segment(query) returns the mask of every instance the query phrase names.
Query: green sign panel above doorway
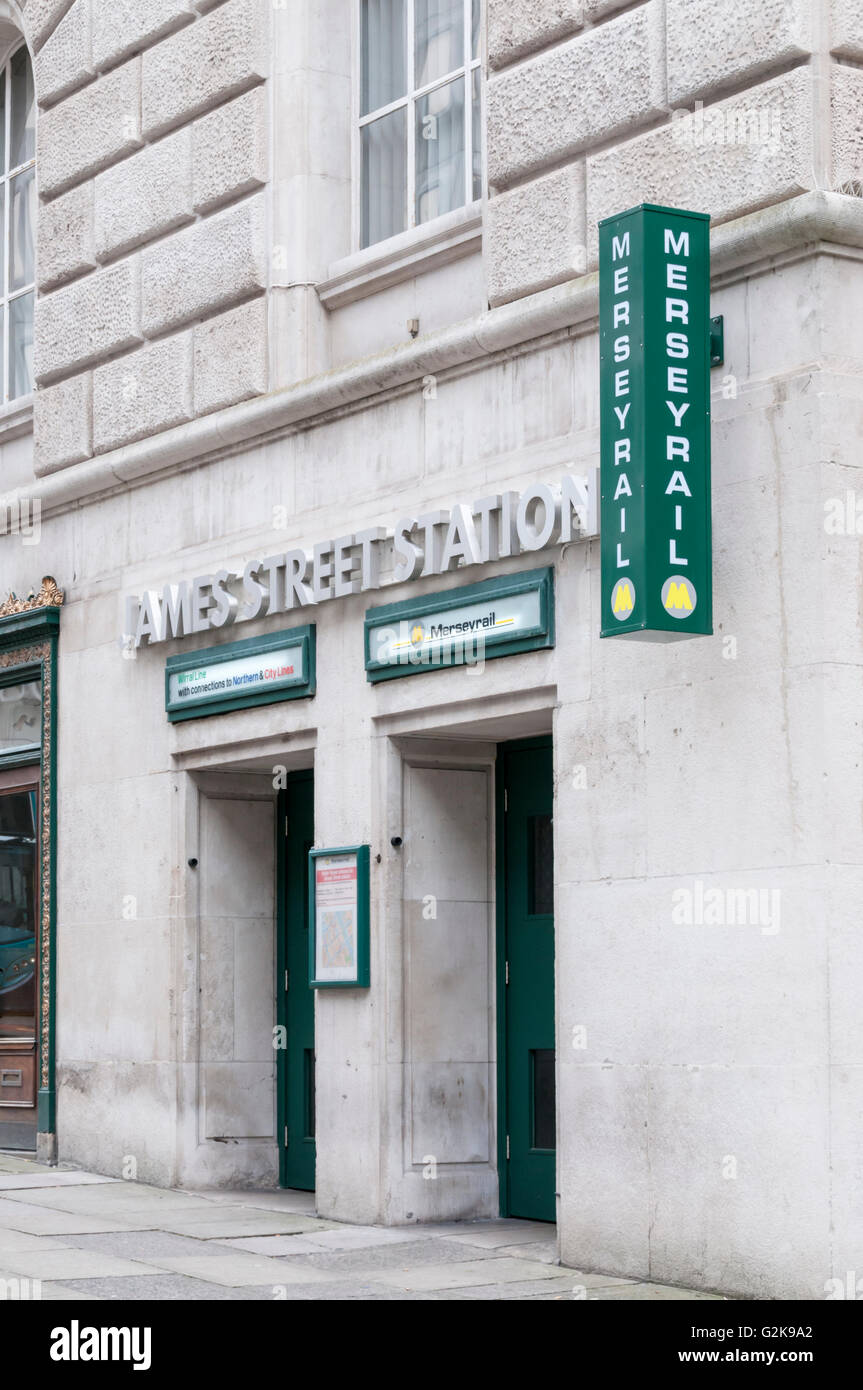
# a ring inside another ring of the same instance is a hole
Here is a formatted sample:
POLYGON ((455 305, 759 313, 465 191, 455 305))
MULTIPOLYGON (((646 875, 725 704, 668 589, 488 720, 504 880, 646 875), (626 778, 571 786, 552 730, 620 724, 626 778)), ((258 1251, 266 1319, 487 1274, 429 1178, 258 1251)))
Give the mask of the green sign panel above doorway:
POLYGON ((643 204, 599 223, 600 289, 601 548, 602 637, 623 636, 659 641, 712 633, 712 568, 710 466, 710 416, 709 215, 643 204))
POLYGON ((554 646, 554 570, 550 567, 498 577, 490 580, 371 609, 365 615, 365 662, 368 681, 375 682, 452 666, 480 666, 487 659, 554 646))
POLYGON ((168 657, 166 664, 166 708, 169 720, 174 722, 297 698, 312 696, 315 692, 315 626, 307 625, 229 644, 168 657))

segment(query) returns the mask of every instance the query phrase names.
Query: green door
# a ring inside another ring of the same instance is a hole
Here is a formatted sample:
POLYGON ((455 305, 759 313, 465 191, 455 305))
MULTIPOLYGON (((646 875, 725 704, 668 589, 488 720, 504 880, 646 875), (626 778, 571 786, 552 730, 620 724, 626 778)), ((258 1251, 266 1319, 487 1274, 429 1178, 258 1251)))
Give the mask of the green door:
POLYGON ((501 901, 499 944, 504 964, 502 975, 502 1159, 501 1205, 505 1215, 539 1220, 556 1221, 556 1150, 553 868, 553 784, 551 739, 541 739, 502 745, 498 753, 499 805, 503 820, 500 847, 503 861, 499 883, 501 901))
POLYGON ((285 1046, 278 1051, 280 1182, 283 1187, 313 1191, 315 1187, 315 1096, 314 993, 308 983, 308 853, 314 842, 314 784, 311 770, 289 775, 287 789, 279 794, 278 821, 278 880, 279 912, 278 975, 279 1023, 285 1027, 285 1046))

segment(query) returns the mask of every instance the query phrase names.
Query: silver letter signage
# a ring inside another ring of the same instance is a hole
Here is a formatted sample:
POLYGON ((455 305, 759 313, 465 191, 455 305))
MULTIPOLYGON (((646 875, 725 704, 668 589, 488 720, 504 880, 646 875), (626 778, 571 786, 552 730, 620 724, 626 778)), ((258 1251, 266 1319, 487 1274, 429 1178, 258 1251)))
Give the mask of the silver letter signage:
POLYGON ((565 475, 556 486, 542 483, 526 488, 521 494, 512 492, 400 519, 391 533, 377 526, 315 544, 311 550, 295 549, 261 559, 252 559, 236 572, 226 569, 188 581, 164 583, 161 588, 125 598, 123 648, 152 644, 294 610, 381 587, 381 547, 391 541, 393 563, 390 584, 480 564, 522 551, 529 552, 597 534, 598 483, 596 469, 586 476, 565 475))

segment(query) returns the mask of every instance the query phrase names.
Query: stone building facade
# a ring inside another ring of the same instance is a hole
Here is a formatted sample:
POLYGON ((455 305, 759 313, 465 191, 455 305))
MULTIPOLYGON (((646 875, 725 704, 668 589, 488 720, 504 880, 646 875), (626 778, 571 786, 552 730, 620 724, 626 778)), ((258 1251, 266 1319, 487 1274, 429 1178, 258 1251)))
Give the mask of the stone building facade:
MULTIPOLYGON (((53 794, 54 907, 41 921, 45 1103, 38 1148, 91 1169, 167 1184, 273 1185, 290 1178, 286 1049, 272 1045, 285 1010, 283 965, 304 887, 283 844, 283 805, 313 778, 314 846, 370 846, 370 987, 314 991, 311 1130, 318 1211, 335 1219, 388 1224, 530 1211, 510 1199, 509 1142, 516 1109, 505 1075, 509 871, 507 749, 535 757, 530 874, 551 876, 554 962, 548 1038, 531 1048, 533 1101, 550 1085, 554 1132, 551 1193, 564 1264, 747 1295, 820 1297, 827 1280, 859 1267, 863 1207, 863 1034, 860 1021, 861 755, 860 529, 855 498, 863 420, 863 13, 858 0, 454 0, 135 0, 0 0, 0 44, 31 56, 37 104, 33 385, 0 409, 1 591, 24 596, 49 574, 62 592, 50 741, 36 752, 53 794), (599 552, 587 507, 567 540, 536 549, 491 545, 482 563, 400 570, 392 532, 451 509, 592 473, 598 463, 597 224, 642 201, 711 214, 712 313, 724 315, 725 362, 712 373, 715 635, 666 647, 599 640, 599 552), (554 643, 486 663, 373 682, 363 654, 369 610, 541 569, 553 570, 554 643), (311 624, 316 634, 315 694, 176 721, 165 715, 165 659, 311 624), (188 622, 183 636, 147 628, 143 597, 221 573, 243 576, 237 623, 188 622), (381 573, 334 593, 333 544, 345 537, 358 575, 362 532, 380 536, 381 573), (266 559, 308 551, 303 604, 278 600, 266 559), (750 919, 703 911, 711 891, 768 906, 750 919)), ((29 651, 16 613, 8 651, 29 651)))

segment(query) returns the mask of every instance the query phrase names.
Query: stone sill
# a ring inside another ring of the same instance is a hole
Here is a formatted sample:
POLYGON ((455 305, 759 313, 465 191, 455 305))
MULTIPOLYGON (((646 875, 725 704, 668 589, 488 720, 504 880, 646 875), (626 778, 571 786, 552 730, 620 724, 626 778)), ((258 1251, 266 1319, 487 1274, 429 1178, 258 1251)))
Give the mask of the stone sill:
POLYGON ((481 249, 482 239, 482 201, 476 202, 335 262, 329 268, 327 278, 316 286, 322 304, 329 310, 337 309, 481 249))
POLYGON ((32 433, 33 427, 33 393, 10 402, 4 406, 0 407, 0 445, 27 433, 32 433))

